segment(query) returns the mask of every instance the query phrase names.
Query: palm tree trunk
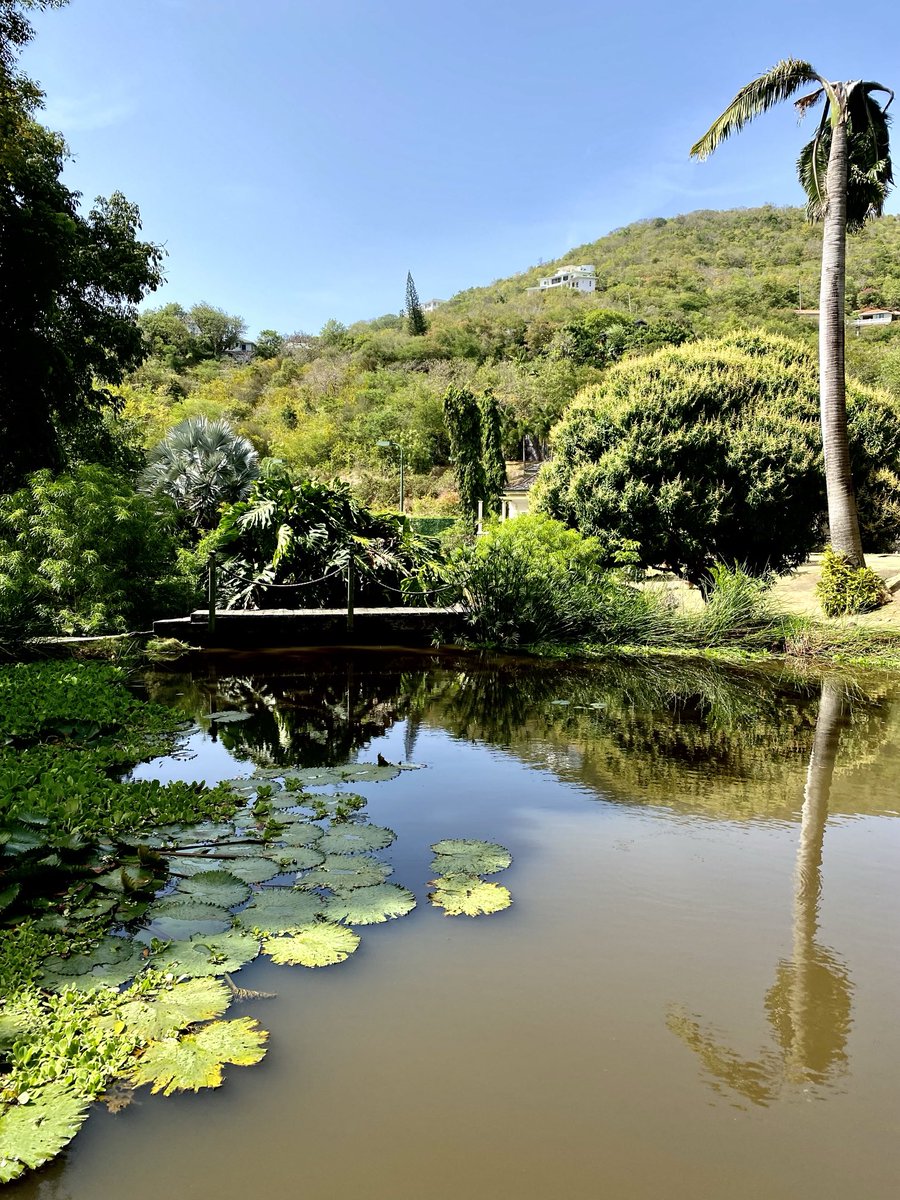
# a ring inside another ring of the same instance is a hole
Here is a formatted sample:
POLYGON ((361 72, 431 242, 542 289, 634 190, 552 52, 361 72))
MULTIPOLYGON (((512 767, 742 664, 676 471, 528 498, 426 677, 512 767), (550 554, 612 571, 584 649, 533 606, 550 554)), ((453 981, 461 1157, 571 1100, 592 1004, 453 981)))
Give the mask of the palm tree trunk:
MULTIPOLYGON (((826 181, 827 206, 824 222, 820 299, 819 359, 820 363, 820 409, 825 466, 829 535, 832 548, 856 566, 865 566, 854 487, 851 476, 845 395, 845 294, 847 211, 848 147, 846 115, 842 113, 841 118, 833 128, 826 181)), ((844 101, 843 88, 839 98, 844 101)))

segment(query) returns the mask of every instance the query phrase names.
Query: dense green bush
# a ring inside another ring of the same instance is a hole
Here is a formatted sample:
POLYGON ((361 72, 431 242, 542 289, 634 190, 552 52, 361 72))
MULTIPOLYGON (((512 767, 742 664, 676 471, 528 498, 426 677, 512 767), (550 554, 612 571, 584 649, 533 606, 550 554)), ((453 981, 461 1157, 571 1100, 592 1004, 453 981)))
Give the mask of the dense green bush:
POLYGON ((135 492, 129 483, 101 466, 84 465, 56 478, 48 471, 35 472, 21 490, 0 498, 0 636, 11 637, 27 634, 90 634, 140 628, 152 619, 189 607, 194 589, 191 558, 180 551, 174 535, 174 509, 135 492))
POLYGON ((871 611, 886 603, 888 598, 883 580, 868 567, 855 567, 829 546, 823 554, 821 577, 816 587, 816 594, 827 617, 836 617, 871 611))
POLYGON ((618 572, 604 568, 606 553, 602 544, 542 515, 529 515, 490 525, 483 536, 452 551, 441 577, 455 588, 456 597, 465 609, 476 641, 501 646, 585 639, 599 643, 646 642, 661 634, 668 625, 667 615, 655 594, 636 589, 618 572))
MULTIPOLYGON (((693 582, 708 586, 711 566, 718 561, 740 562, 751 575, 787 569, 803 560, 818 541, 825 513, 816 363, 805 347, 780 337, 750 333, 668 349, 611 368, 601 383, 582 392, 553 432, 554 461, 541 473, 534 494, 539 509, 613 545, 621 538, 634 538, 643 564, 667 567, 693 582)), ((865 535, 879 547, 900 533, 895 472, 900 472, 900 408, 885 394, 851 385, 848 390, 848 416, 854 469, 865 535)))

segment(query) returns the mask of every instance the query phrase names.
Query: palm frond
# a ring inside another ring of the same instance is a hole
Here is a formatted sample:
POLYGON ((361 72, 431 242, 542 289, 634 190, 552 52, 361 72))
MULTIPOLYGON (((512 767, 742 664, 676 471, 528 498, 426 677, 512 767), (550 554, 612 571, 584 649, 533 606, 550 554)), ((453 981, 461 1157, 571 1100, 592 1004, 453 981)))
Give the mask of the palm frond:
POLYGON ((827 87, 826 81, 822 79, 809 63, 798 60, 788 59, 780 62, 740 90, 732 102, 691 149, 691 156, 704 160, 726 139, 743 128, 749 121, 790 97, 801 87, 809 83, 818 82, 823 88, 827 87))

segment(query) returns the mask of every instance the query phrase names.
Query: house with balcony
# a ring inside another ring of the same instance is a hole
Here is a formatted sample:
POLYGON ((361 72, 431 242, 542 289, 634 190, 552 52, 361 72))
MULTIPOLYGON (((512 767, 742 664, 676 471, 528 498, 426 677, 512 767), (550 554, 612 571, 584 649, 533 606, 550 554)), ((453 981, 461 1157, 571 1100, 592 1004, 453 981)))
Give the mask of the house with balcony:
POLYGON ((880 327, 888 325, 895 321, 900 320, 900 310, 874 307, 867 307, 859 310, 852 323, 857 329, 869 327, 880 327))
POLYGON ((559 267, 553 274, 540 280, 537 286, 526 289, 527 292, 540 292, 555 288, 568 288, 583 293, 593 293, 596 289, 596 269, 594 265, 567 265, 559 267))

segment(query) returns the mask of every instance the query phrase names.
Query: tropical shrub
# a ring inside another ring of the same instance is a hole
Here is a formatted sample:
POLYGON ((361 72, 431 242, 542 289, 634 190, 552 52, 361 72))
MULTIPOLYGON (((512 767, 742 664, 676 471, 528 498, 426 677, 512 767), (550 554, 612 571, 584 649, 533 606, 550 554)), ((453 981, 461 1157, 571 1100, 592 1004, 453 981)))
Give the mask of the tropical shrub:
POLYGON ((201 552, 217 551, 221 562, 220 588, 228 606, 257 608, 339 606, 346 603, 346 571, 353 563, 357 604, 402 604, 404 582, 433 555, 433 544, 413 533, 405 519, 399 515, 370 512, 355 500, 347 483, 322 484, 308 479, 295 479, 277 462, 254 484, 247 498, 225 508, 217 529, 201 544, 201 552))
MULTIPOLYGON (((642 564, 669 568, 690 581, 709 586, 711 566, 718 561, 739 562, 753 575, 785 570, 804 560, 819 539, 825 508, 815 360, 803 346, 780 337, 751 333, 685 345, 611 367, 601 384, 583 390, 553 432, 554 461, 542 470, 534 493, 537 508, 592 536, 635 539, 642 564)), ((898 494, 893 473, 900 465, 900 409, 886 394, 851 385, 848 394, 848 415, 854 472, 859 489, 863 526, 879 544, 898 535, 898 494)))
POLYGON ((84 465, 56 478, 48 471, 35 472, 20 491, 0 498, 0 630, 7 637, 25 634, 89 634, 139 628, 151 620, 189 607, 193 594, 192 563, 180 550, 174 534, 174 511, 171 506, 135 492, 129 483, 99 465, 84 465))
POLYGON ((440 576, 455 589, 456 597, 466 611, 476 641, 501 646, 584 639, 600 643, 644 642, 653 638, 666 623, 666 615, 655 595, 632 586, 621 573, 605 568, 606 548, 599 540, 584 536, 545 516, 532 514, 490 525, 483 536, 452 551, 440 576))
POLYGON ((188 418, 170 430, 162 441, 152 449, 141 482, 142 490, 152 494, 162 494, 171 498, 192 526, 208 529, 216 523, 222 505, 243 498, 259 474, 258 455, 251 442, 245 437, 236 434, 225 420, 209 420, 203 415, 188 418))
POLYGON ((823 554, 821 577, 816 587, 816 594, 827 617, 836 617, 872 611, 885 603, 889 599, 883 581, 871 568, 854 566, 829 546, 823 554))

